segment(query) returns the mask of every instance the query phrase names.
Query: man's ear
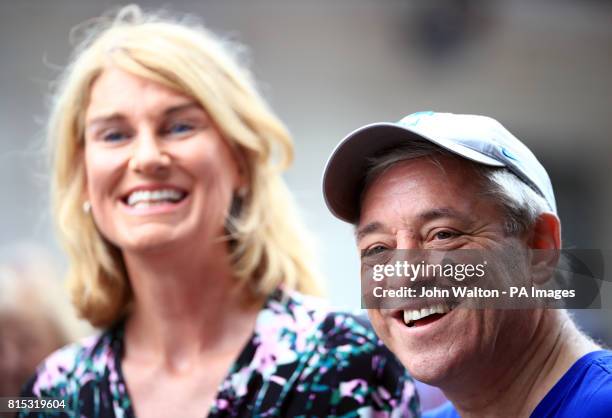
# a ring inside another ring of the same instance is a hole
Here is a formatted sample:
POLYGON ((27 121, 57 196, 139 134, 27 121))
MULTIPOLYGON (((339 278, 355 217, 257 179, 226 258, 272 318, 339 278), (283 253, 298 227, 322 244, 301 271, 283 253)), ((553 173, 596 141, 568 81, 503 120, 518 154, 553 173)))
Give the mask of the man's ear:
POLYGON ((534 284, 544 284, 551 278, 559 261, 561 244, 561 227, 559 218, 554 213, 542 213, 537 218, 532 229, 528 245, 532 253, 531 260, 531 267, 532 277, 534 284))
POLYGON ((539 215, 535 222, 531 232, 529 247, 533 249, 561 249, 561 227, 559 218, 555 214, 546 212, 539 215))

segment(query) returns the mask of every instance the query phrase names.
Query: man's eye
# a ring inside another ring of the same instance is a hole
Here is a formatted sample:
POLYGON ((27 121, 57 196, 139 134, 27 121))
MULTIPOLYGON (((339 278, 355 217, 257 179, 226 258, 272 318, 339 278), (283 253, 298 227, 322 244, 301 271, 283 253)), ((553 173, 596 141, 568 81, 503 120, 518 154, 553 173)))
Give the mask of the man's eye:
POLYGON ((384 246, 380 245, 375 245, 375 246, 362 250, 362 257, 372 256, 380 254, 388 250, 388 248, 384 246))
POLYGON ((452 238, 458 236, 458 234, 454 232, 450 231, 438 231, 434 236, 435 239, 440 240, 444 240, 452 238))

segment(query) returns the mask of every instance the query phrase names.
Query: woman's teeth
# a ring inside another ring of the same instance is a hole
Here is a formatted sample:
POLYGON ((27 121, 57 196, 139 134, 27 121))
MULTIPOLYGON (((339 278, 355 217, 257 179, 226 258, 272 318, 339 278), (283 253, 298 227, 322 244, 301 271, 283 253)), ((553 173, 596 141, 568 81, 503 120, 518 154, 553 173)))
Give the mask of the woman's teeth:
POLYGON ((418 320, 434 314, 444 314, 452 310, 444 304, 437 304, 430 307, 425 307, 420 309, 406 310, 403 311, 403 318, 404 322, 407 326, 411 326, 415 323, 413 322, 418 320))
POLYGON ((164 202, 177 202, 181 200, 185 197, 185 193, 175 189, 164 189, 160 190, 148 191, 144 190, 136 191, 129 195, 126 202, 128 206, 134 207, 139 206, 148 206, 164 202))

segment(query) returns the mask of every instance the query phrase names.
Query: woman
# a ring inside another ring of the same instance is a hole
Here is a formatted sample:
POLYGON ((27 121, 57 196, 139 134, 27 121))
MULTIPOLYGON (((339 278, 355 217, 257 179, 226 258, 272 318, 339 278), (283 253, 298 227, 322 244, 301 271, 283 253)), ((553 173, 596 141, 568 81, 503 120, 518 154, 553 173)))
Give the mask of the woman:
POLYGON ((394 358, 382 347, 367 324, 355 316, 330 312, 314 298, 301 295, 318 293, 318 286, 289 195, 279 174, 291 160, 292 146, 288 133, 255 92, 248 74, 234 62, 225 45, 204 29, 144 15, 133 6, 122 9, 113 21, 95 30, 76 53, 59 86, 48 130, 54 155, 53 194, 57 224, 71 261, 69 274, 74 304, 82 316, 106 332, 50 355, 26 387, 23 396, 56 396, 68 399, 70 412, 78 416, 96 417, 353 416, 383 415, 411 416, 417 405, 412 384, 394 358))

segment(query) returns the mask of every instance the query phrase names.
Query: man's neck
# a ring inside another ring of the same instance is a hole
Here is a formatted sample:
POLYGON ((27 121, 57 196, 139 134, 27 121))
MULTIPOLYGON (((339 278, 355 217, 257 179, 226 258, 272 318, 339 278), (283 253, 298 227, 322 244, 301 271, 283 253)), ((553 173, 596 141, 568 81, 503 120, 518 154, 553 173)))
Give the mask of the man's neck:
POLYGON ((444 391, 462 417, 528 417, 551 389, 575 362, 582 356, 599 348, 595 343, 579 332, 565 311, 551 310, 542 312, 541 321, 533 337, 521 352, 514 356, 499 354, 499 362, 504 367, 496 367, 497 373, 493 372, 484 378, 462 387, 444 391))

